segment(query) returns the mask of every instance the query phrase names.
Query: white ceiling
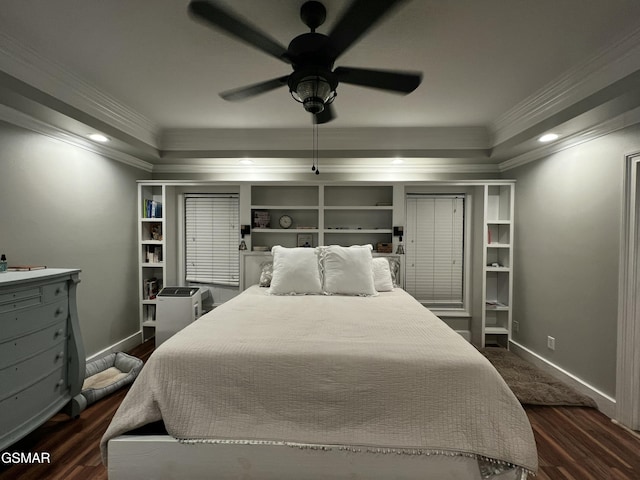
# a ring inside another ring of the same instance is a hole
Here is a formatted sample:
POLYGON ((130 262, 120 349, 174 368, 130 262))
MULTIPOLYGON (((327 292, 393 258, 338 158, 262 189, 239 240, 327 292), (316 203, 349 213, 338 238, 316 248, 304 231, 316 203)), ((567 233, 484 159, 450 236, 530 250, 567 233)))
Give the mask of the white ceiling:
MULTIPOLYGON (((558 125, 568 136, 635 108, 637 81, 629 76, 640 69, 640 2, 628 0, 413 0, 401 5, 336 61, 337 66, 423 71, 422 85, 407 97, 342 83, 334 104, 338 119, 320 128, 325 147, 345 157, 400 154, 416 157, 467 157, 496 163, 531 149, 524 146, 531 136, 558 125), (471 151, 460 156, 459 149, 471 151)), ((311 117, 282 88, 242 102, 225 102, 217 93, 289 73, 290 66, 189 18, 186 0, 3 0, 0 10, 0 46, 0 92, 5 117, 18 111, 71 135, 100 129, 116 140, 112 148, 140 157, 151 164, 174 164, 176 159, 244 156, 266 151, 270 157, 297 156, 310 147, 311 117)), ((298 14, 302 0, 225 0, 230 7, 285 46, 295 36, 307 31, 298 14)), ((325 34, 349 2, 337 0, 323 0, 329 15, 319 31, 325 34)))

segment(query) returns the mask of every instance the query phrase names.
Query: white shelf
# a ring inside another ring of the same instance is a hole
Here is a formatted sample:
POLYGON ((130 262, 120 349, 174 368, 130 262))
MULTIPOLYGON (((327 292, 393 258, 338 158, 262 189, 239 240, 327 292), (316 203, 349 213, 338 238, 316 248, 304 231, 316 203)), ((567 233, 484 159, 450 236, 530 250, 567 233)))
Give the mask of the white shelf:
POLYGON ((253 210, 319 210, 317 205, 308 206, 298 205, 252 205, 250 208, 253 210))
POLYGON ((291 228, 287 229, 277 228, 253 228, 251 233, 317 233, 320 231, 316 228, 291 228))
POLYGON ((393 206, 325 206, 324 209, 327 210, 393 210, 393 206))
POLYGON ((509 335, 509 331, 507 328, 501 327, 500 327, 489 326, 485 327, 485 334, 490 335, 509 335))
POLYGON ((324 230, 324 233, 338 234, 343 233, 347 233, 351 234, 356 233, 360 233, 373 234, 371 233, 387 234, 392 233, 392 229, 385 229, 381 228, 377 229, 357 229, 335 228, 328 228, 324 230))
POLYGON ((509 311, 510 307, 508 305, 500 304, 485 304, 485 310, 490 311, 509 311))
POLYGON ((491 243, 486 245, 489 248, 504 248, 506 249, 511 248, 511 244, 503 243, 491 243))
POLYGON ((502 272, 507 273, 511 271, 512 270, 508 267, 497 267, 487 266, 486 269, 487 272, 502 272))

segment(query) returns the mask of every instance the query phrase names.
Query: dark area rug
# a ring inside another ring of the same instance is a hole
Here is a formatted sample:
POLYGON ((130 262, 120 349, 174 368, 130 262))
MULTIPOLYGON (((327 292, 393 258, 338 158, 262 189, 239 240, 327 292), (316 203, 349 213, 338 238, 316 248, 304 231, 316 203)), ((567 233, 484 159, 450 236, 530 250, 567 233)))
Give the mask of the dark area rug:
POLYGON ((597 408, 596 404, 591 398, 580 393, 571 387, 563 383, 507 350, 503 348, 493 347, 489 347, 479 350, 492 364, 500 374, 513 392, 521 404, 557 406, 581 406, 597 408))

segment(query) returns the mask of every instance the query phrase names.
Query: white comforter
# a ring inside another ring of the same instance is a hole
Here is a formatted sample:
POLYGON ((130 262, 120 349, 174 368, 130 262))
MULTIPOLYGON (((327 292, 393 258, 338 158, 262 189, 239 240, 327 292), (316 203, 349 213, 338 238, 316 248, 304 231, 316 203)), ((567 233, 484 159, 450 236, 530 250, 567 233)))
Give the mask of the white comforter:
POLYGON ((186 440, 264 440, 316 445, 342 445, 367 451, 367 447, 405 450, 410 453, 457 454, 491 458, 532 471, 537 469, 537 452, 530 424, 519 402, 489 362, 467 342, 401 289, 371 297, 315 296, 272 296, 256 285, 190 325, 159 347, 151 356, 117 412, 101 442, 104 462, 108 440, 135 428, 162 419, 170 436, 186 440))

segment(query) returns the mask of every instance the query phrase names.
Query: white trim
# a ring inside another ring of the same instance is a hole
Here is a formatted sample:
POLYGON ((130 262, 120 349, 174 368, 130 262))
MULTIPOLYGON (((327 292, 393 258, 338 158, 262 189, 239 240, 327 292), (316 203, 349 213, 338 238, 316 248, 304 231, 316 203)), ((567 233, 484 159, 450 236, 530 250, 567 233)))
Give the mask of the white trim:
POLYGON ((153 171, 153 164, 142 160, 126 153, 116 150, 105 145, 92 142, 85 138, 76 135, 34 118, 17 110, 11 108, 4 105, 0 105, 0 120, 54 139, 97 154, 102 155, 111 159, 139 169, 148 172, 153 171))
MULTIPOLYGON (((389 150, 405 152, 430 149, 439 150, 486 150, 490 148, 489 133, 483 125, 470 127, 377 127, 341 128, 323 127, 319 134, 322 150, 351 150, 356 144, 361 149, 369 151, 389 150)), ((233 151, 238 149, 238 145, 242 145, 244 151, 259 150, 293 151, 309 149, 311 142, 311 127, 270 129, 258 128, 236 129, 221 128, 181 129, 171 128, 162 130, 160 138, 160 149, 169 155, 176 151, 233 151)))
POLYGON ((512 158, 498 164, 498 168, 501 173, 551 155, 561 151, 612 133, 636 124, 640 122, 640 107, 639 107, 614 117, 606 120, 585 130, 582 130, 570 136, 564 138, 552 144, 543 146, 512 158))
POLYGON ((600 411, 611 418, 614 418, 616 407, 616 400, 610 396, 602 392, 571 373, 554 364, 531 350, 510 339, 510 349, 513 353, 575 389, 579 392, 592 398, 596 403, 600 411))
POLYGON ((4 72, 15 77, 28 84, 72 105, 86 113, 94 115, 109 124, 115 126, 147 144, 156 146, 159 129, 152 121, 124 105, 59 64, 44 56, 34 49, 20 43, 15 39, 5 33, 0 32, 0 63, 4 72))
MULTIPOLYGON (((452 165, 440 162, 434 163, 433 159, 421 159, 425 164, 418 166, 400 166, 373 164, 344 165, 330 164, 323 162, 335 162, 341 159, 320 159, 320 166, 322 173, 343 173, 392 174, 409 175, 425 173, 488 174, 499 174, 499 167, 494 164, 462 164, 452 165)), ((166 173, 187 174, 193 173, 202 174, 237 174, 241 176, 251 175, 257 177, 266 174, 310 173, 311 159, 293 159, 297 162, 286 165, 258 166, 254 165, 248 166, 187 164, 183 162, 176 164, 156 164, 153 168, 153 173, 168 174, 166 173)), ((215 161, 221 163, 237 162, 237 159, 216 159, 215 161)), ((283 160, 263 158, 259 160, 266 163, 271 160, 283 160)), ((384 160, 388 163, 389 159, 384 160)))
POLYGON ((640 213, 638 206, 639 197, 638 184, 640 180, 640 152, 626 156, 623 189, 620 246, 618 318, 617 362, 616 383, 616 396, 618 400, 616 419, 622 424, 634 430, 640 430, 640 300, 636 294, 640 285, 640 234, 637 229, 640 213))
POLYGON ((86 358, 86 362, 90 362, 106 356, 111 353, 124 351, 128 351, 134 348, 142 343, 142 333, 143 332, 139 331, 134 334, 130 336, 125 338, 118 342, 86 358))
POLYGON ((620 38, 608 47, 597 52, 586 61, 573 67, 542 89, 520 103, 493 122, 492 130, 494 134, 493 144, 497 145, 569 106, 581 100, 616 81, 621 79, 637 70, 637 66, 640 62, 640 27, 629 34, 620 38))

